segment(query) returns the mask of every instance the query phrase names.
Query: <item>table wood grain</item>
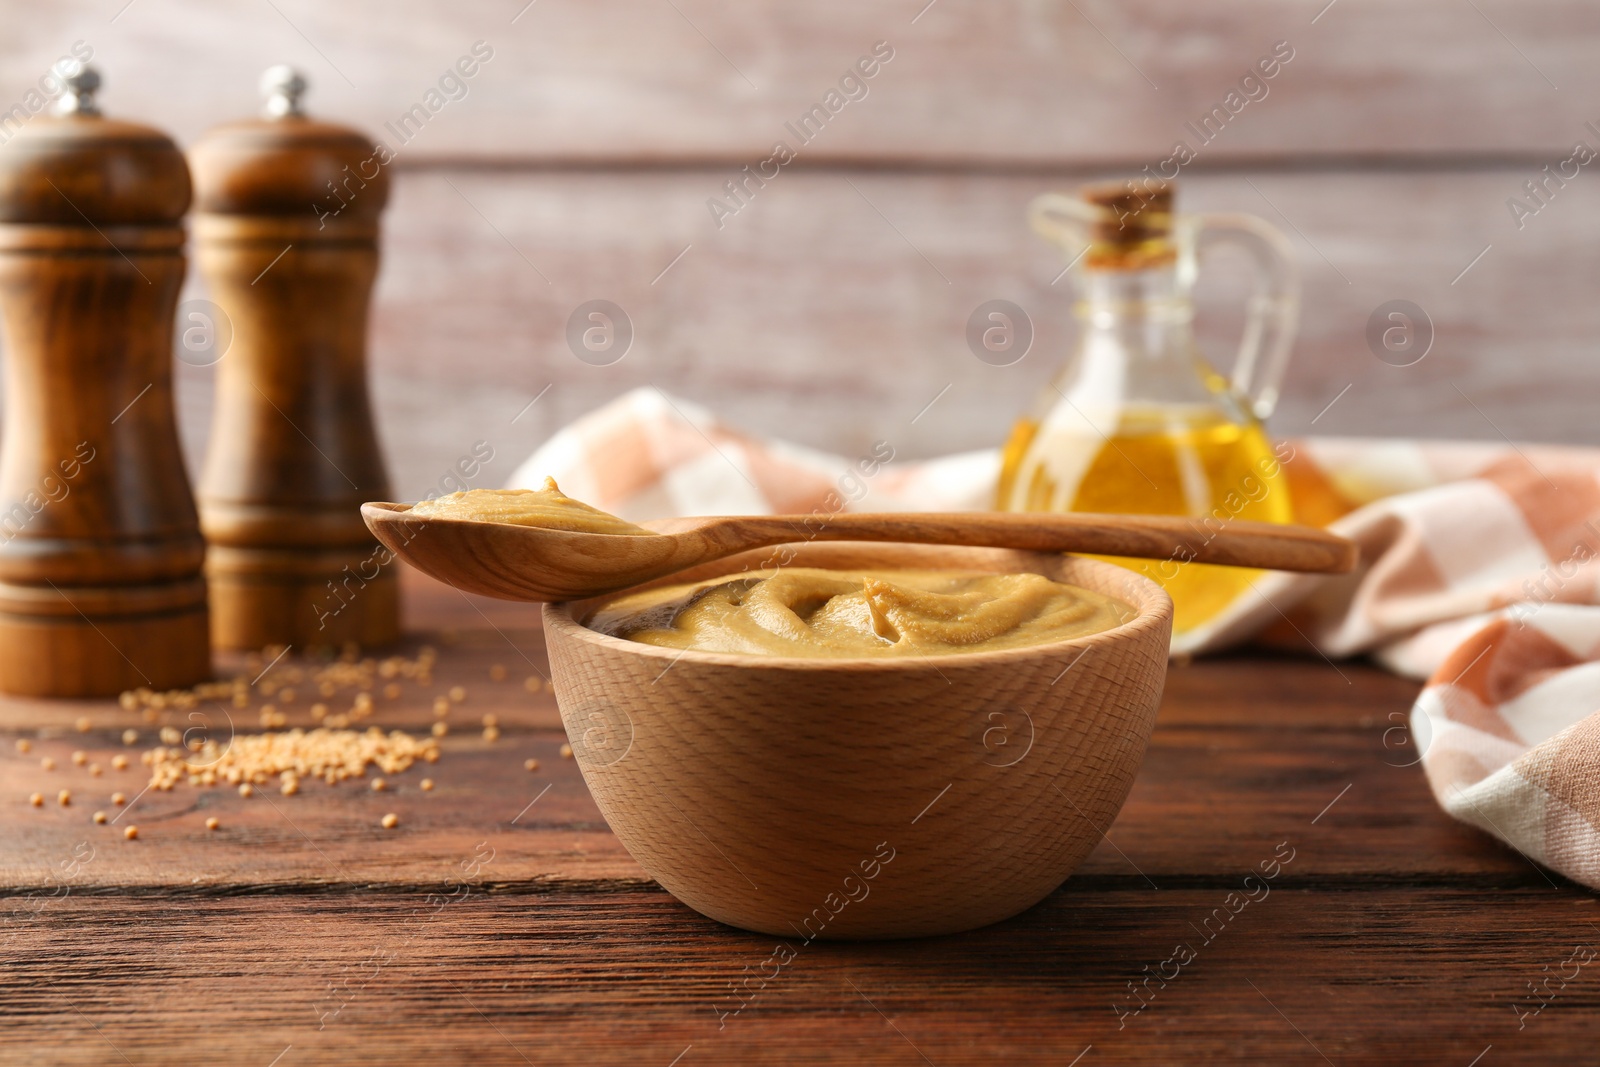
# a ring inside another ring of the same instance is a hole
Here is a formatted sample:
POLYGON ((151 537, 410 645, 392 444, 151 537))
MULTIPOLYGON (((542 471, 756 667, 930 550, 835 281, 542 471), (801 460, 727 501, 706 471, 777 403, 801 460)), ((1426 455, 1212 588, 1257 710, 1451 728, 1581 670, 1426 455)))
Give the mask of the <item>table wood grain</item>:
MULTIPOLYGON (((0 1063, 171 1063, 181 1059, 284 1066, 374 1060, 424 1064, 987 1063, 1512 1063, 1585 1062, 1600 1013, 1600 980, 1582 971, 1553 997, 1528 991, 1600 939, 1593 896, 1438 812, 1397 725, 1417 687, 1367 666, 1239 654, 1174 668, 1148 759, 1124 811, 1079 873, 1037 907, 1005 924, 960 936, 902 943, 796 945, 786 966, 772 964, 775 939, 728 929, 684 909, 646 877, 611 836, 569 759, 550 691, 526 692, 524 678, 548 673, 536 615, 529 607, 469 598, 407 575, 409 649, 428 642, 440 649, 430 688, 410 683, 396 700, 379 699, 371 724, 422 732, 433 720, 433 696, 463 686, 440 760, 391 777, 389 791, 308 781, 297 796, 181 786, 113 808, 112 790, 138 794, 144 774, 111 770, 110 758, 151 746, 155 726, 112 704, 4 700, 0 716, 0 1063), (1288 855, 1265 896, 1240 906, 1247 873, 1288 855), (70 760, 78 749, 104 769, 98 778, 70 760), (482 738, 482 714, 498 716, 499 739, 482 738), (120 822, 97 827, 90 815, 102 807, 120 822), (139 746, 122 746, 126 728, 143 732, 139 746)), ((287 709, 292 723, 309 723, 304 697, 287 709)))

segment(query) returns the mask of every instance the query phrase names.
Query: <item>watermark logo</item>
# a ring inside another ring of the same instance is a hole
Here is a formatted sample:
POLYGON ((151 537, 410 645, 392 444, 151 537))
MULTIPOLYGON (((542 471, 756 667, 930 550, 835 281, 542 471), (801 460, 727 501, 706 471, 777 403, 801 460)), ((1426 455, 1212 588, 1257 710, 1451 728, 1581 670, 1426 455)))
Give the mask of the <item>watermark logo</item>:
POLYGON ((592 366, 602 367, 617 363, 628 353, 634 338, 633 326, 627 313, 617 304, 609 300, 597 299, 580 305, 570 314, 566 328, 566 337, 569 348, 579 360, 592 366))
POLYGON ((568 733, 574 754, 585 768, 602 768, 611 766, 626 758, 634 743, 635 732, 633 720, 626 710, 613 704, 590 703, 579 706, 569 718, 568 733))
POLYGON ((985 754, 982 762, 994 767, 1007 768, 1020 763, 1030 752, 1035 740, 1035 728, 1029 712, 1019 707, 1011 706, 1001 709, 988 711, 984 718, 980 742, 985 754))
POLYGON ((1409 367, 1419 362, 1430 352, 1434 339, 1434 326, 1426 311, 1415 303, 1407 300, 1391 300, 1375 308, 1368 318, 1365 335, 1369 349, 1380 360, 1394 367, 1409 367))
POLYGON ((191 711, 188 716, 190 724, 181 735, 182 746, 188 754, 184 759, 190 772, 216 764, 229 750, 235 735, 235 729, 230 713, 220 705, 216 705, 222 721, 214 724, 210 715, 202 710, 191 711))
POLYGON ((970 315, 966 327, 966 338, 969 349, 981 361, 992 366, 1001 367, 1014 365, 1028 354, 1034 339, 1034 327, 1026 311, 1016 304, 1002 299, 991 299, 977 306, 970 315))
POLYGON ((1406 712, 1394 711, 1389 713, 1388 718, 1394 725, 1389 726, 1382 735, 1382 745, 1385 752, 1384 762, 1390 766, 1400 768, 1410 767, 1420 763, 1425 756, 1432 739, 1432 726, 1428 715, 1422 711, 1406 712))
POLYGON ((233 337, 232 320, 223 309, 209 300, 193 299, 182 302, 177 308, 177 358, 184 363, 196 367, 215 365, 230 350, 233 337))

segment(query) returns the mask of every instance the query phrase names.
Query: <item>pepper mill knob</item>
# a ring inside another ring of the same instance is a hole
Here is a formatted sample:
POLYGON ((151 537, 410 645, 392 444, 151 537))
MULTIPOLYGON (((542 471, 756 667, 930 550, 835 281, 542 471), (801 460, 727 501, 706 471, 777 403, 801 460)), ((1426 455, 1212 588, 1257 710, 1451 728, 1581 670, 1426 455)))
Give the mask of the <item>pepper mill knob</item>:
POLYGON ((102 84, 101 76, 95 68, 83 65, 77 72, 63 78, 66 88, 56 107, 57 115, 76 115, 97 116, 101 113, 94 96, 102 84))
POLYGON ((276 65, 269 68, 262 74, 259 84, 261 93, 267 98, 262 112, 265 117, 271 119, 290 117, 304 117, 305 113, 300 101, 308 86, 308 82, 300 72, 288 65, 276 65))

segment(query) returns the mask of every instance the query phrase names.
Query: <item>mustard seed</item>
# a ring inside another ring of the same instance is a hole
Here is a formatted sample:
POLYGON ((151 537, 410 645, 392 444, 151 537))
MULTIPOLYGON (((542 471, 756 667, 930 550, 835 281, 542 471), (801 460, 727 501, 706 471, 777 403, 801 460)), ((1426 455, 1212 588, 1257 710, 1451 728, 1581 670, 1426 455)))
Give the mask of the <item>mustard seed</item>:
POLYGON ((121 792, 116 792, 112 794, 111 800, 114 805, 121 806, 126 804, 127 798, 125 794, 121 792))
POLYGON ((451 702, 456 703, 461 703, 467 698, 466 690, 462 687, 458 685, 450 688, 448 695, 451 702))
POLYGON ((248 781, 239 785, 238 792, 241 797, 250 798, 254 792, 253 786, 248 781))
POLYGON ((15 744, 16 750, 22 754, 26 754, 30 751, 32 746, 30 741, 26 739, 18 739, 15 744))
POLYGON ((112 758, 112 767, 117 770, 126 770, 129 765, 128 758, 124 755, 119 753, 112 758))
POLYGON ((35 807, 42 807, 44 802, 43 794, 39 792, 33 792, 29 798, 29 803, 35 807))
POLYGON ((524 769, 530 772, 534 772, 538 770, 540 766, 539 761, 533 758, 530 758, 524 761, 524 769))
POLYGON ((137 839, 139 831, 137 825, 129 825, 124 831, 125 840, 133 840, 137 839))
POLYGON ((373 779, 370 785, 371 790, 375 792, 381 792, 387 790, 387 781, 380 777, 373 779))
POLYGON ((494 727, 498 725, 498 717, 491 713, 485 714, 482 718, 482 725, 485 727, 494 727))
POLYGON ((434 699, 433 710, 436 716, 441 717, 447 716, 450 710, 451 706, 449 699, 444 696, 440 696, 434 699))
POLYGON ((122 736, 122 741, 125 746, 132 746, 138 743, 139 735, 137 730, 130 728, 123 731, 122 736))
POLYGON ((507 676, 507 670, 505 666, 497 663, 491 666, 489 670, 489 676, 492 681, 503 681, 507 676))
POLYGON ((292 796, 297 794, 299 790, 298 780, 293 778, 288 778, 283 781, 280 787, 280 793, 285 796, 292 796))
POLYGON ((560 746, 559 753, 562 759, 569 759, 573 758, 573 751, 571 745, 565 743, 560 746))
POLYGON ((205 821, 205 826, 207 830, 214 831, 220 828, 220 820, 214 816, 212 817, 208 817, 205 821))
POLYGON ((537 676, 529 675, 524 682, 524 687, 527 692, 537 692, 542 687, 541 679, 537 676))
POLYGON ((391 700, 399 698, 401 694, 401 688, 398 684, 390 683, 384 687, 383 694, 385 698, 391 700))
POLYGON ((438 737, 445 736, 448 732, 448 724, 442 720, 434 723, 431 729, 433 736, 438 737))
POLYGON ((71 794, 69 790, 63 789, 58 794, 58 800, 61 806, 69 806, 71 802, 71 794))
POLYGON ((381 821, 381 825, 386 829, 391 829, 396 827, 399 821, 397 815, 393 813, 389 813, 384 815, 381 821))
POLYGON ((92 817, 95 824, 105 824, 107 821, 107 816, 105 812, 101 811, 96 811, 92 817))
POLYGON ((293 703, 296 698, 296 691, 291 688, 283 688, 277 695, 279 703, 286 704, 293 703))
POLYGON ((434 787, 434 781, 430 778, 423 778, 420 783, 420 788, 424 791, 432 791, 434 787))
POLYGON ((41 759, 41 766, 43 770, 48 771, 54 770, 56 766, 56 762, 53 758, 46 756, 41 759))
POLYGON ((494 726, 488 726, 483 729, 482 734, 484 740, 488 742, 492 742, 498 739, 500 735, 499 729, 494 726))
POLYGON ((102 773, 102 767, 97 763, 90 763, 87 768, 90 776, 99 777, 102 773))
POLYGON ((92 728, 92 723, 90 719, 86 717, 80 717, 76 720, 75 727, 78 733, 88 733, 92 728))
POLYGON ((72 763, 77 766, 83 766, 88 762, 88 758, 85 752, 79 750, 73 752, 71 756, 72 763))

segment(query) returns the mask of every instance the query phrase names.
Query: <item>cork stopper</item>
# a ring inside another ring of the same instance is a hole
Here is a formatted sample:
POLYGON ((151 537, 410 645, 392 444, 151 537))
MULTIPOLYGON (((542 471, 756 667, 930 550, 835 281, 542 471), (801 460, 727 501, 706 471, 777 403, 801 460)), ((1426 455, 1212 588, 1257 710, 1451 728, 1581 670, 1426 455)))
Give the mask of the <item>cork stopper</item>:
POLYGON ((311 232, 373 230, 390 193, 387 166, 393 152, 354 129, 308 117, 302 101, 309 87, 308 80, 291 66, 269 67, 258 81, 264 100, 260 116, 211 129, 188 152, 195 179, 196 210, 203 215, 273 217, 307 226, 311 232))
POLYGON ((1175 259, 1176 250, 1172 241, 1174 186, 1171 182, 1128 182, 1088 186, 1078 194, 1091 211, 1086 235, 1091 245, 1087 265, 1135 270, 1175 259))
POLYGON ((59 225, 83 227, 174 225, 182 218, 190 202, 189 174, 183 158, 171 138, 151 127, 104 117, 95 99, 102 80, 96 69, 86 66, 63 79, 67 86, 53 113, 30 114, 20 126, 0 125, 0 223, 59 225))

